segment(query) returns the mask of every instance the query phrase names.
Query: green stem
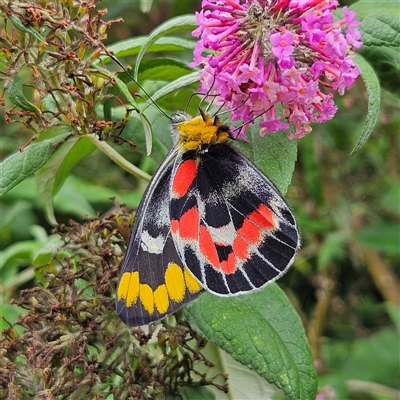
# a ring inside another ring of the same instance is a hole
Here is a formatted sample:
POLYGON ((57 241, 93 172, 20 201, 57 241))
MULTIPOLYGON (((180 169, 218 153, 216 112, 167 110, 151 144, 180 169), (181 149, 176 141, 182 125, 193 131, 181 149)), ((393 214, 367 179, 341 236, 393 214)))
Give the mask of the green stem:
POLYGON ((109 145, 105 142, 99 140, 96 136, 92 135, 87 135, 88 138, 105 154, 113 161, 123 169, 135 176, 136 176, 145 180, 150 181, 151 176, 138 168, 129 162, 116 151, 109 145))

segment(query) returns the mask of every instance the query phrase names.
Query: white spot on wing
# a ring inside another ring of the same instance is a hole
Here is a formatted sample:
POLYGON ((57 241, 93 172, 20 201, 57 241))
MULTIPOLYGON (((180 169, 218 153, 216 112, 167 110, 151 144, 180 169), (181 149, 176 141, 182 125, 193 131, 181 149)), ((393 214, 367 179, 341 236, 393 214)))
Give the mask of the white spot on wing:
POLYGON ((229 223, 219 228, 208 226, 207 224, 207 229, 210 233, 214 241, 228 245, 232 245, 234 240, 237 235, 237 233, 232 222, 229 223))
POLYGON ((155 238, 149 235, 148 231, 143 231, 141 239, 141 246, 143 250, 149 253, 157 254, 161 254, 164 248, 165 238, 161 235, 160 235, 155 238))

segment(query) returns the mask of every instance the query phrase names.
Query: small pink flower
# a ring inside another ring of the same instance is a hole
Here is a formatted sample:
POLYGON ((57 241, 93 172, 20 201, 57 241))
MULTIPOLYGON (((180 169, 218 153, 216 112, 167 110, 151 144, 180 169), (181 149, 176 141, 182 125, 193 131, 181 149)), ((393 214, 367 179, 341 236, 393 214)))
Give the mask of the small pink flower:
POLYGON ((272 49, 272 54, 278 58, 278 62, 279 66, 283 69, 288 69, 293 67, 295 60, 291 57, 290 57, 294 50, 294 46, 290 45, 293 43, 294 35, 289 32, 282 35, 279 33, 275 33, 270 36, 270 41, 273 46, 272 49))
POLYGON ((272 133, 277 132, 280 130, 285 130, 289 129, 289 124, 280 122, 281 117, 280 116, 275 119, 266 119, 258 125, 262 128, 259 135, 263 136, 268 133, 272 133))
POLYGON ((289 138, 300 138, 311 131, 310 123, 322 123, 332 118, 337 110, 331 94, 325 94, 326 86, 342 94, 351 87, 359 72, 352 59, 351 52, 361 46, 360 37, 354 12, 343 7, 343 19, 334 22, 332 11, 338 7, 338 0, 203 0, 201 13, 195 13, 199 26, 192 34, 199 37, 191 66, 202 65, 203 69, 200 73, 200 91, 216 96, 216 105, 223 105, 232 111, 232 120, 244 120, 240 135, 245 139, 245 128, 260 116, 261 135, 289 128, 290 124, 295 128, 295 133, 290 134, 289 138))

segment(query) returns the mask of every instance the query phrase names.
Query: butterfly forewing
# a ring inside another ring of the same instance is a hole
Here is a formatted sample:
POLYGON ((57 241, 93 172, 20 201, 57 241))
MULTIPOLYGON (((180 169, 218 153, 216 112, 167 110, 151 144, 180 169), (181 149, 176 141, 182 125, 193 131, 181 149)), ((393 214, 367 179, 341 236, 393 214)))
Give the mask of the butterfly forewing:
POLYGON ((211 147, 204 153, 185 153, 174 163, 170 208, 173 236, 176 248, 181 258, 195 276, 207 290, 219 295, 234 295, 259 289, 283 275, 291 264, 299 247, 300 242, 295 220, 289 208, 276 188, 250 161, 227 144, 219 144, 211 147), (181 190, 174 190, 176 185, 181 190))
POLYGON ((169 203, 169 191, 172 167, 173 154, 171 153, 161 165, 151 181, 138 209, 121 269, 117 291, 116 308, 119 315, 123 322, 130 326, 137 326, 150 323, 178 310, 182 305, 198 296, 202 288, 185 267, 176 251, 170 230, 169 203))

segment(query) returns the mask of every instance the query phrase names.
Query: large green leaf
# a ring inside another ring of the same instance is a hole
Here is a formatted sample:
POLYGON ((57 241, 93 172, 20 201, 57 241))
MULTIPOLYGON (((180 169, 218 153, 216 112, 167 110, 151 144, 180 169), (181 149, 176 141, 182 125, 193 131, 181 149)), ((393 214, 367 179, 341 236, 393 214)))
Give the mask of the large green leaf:
POLYGON ((361 21, 359 29, 362 34, 362 40, 365 46, 385 46, 400 47, 400 37, 399 32, 400 28, 399 13, 399 2, 396 0, 379 1, 378 3, 368 0, 360 0, 350 7, 353 10, 357 13, 357 20, 361 21))
POLYGON ((400 53, 398 48, 371 46, 363 46, 359 52, 371 65, 374 69, 375 73, 378 75, 381 86, 385 89, 398 96, 400 96, 400 53))
POLYGON ((299 400, 315 399, 317 384, 317 378, 304 330, 299 317, 283 292, 276 284, 272 284, 262 290, 248 295, 225 298, 206 293, 197 300, 188 305, 184 310, 184 314, 194 329, 201 335, 227 352, 236 360, 254 370, 269 382, 282 389, 290 399, 299 400))
POLYGON ((297 158, 297 141, 287 139, 287 133, 281 132, 267 135, 263 138, 259 134, 260 127, 252 124, 246 131, 249 142, 238 140, 235 142, 235 146, 266 174, 282 193, 286 193, 292 178, 295 162, 297 158))
POLYGON ((61 135, 54 138, 37 143, 31 144, 22 151, 14 154, 5 159, 0 165, 1 174, 0 179, 0 196, 4 195, 7 192, 35 172, 44 165, 59 147, 62 143, 66 135, 61 135))
POLYGON ((379 78, 382 87, 398 95, 400 94, 400 54, 399 56, 400 37, 399 2, 395 0, 380 1, 379 6, 374 2, 367 0, 360 0, 349 8, 357 12, 357 20, 361 21, 359 28, 362 35, 363 46, 357 51, 362 55, 370 62, 379 78))

